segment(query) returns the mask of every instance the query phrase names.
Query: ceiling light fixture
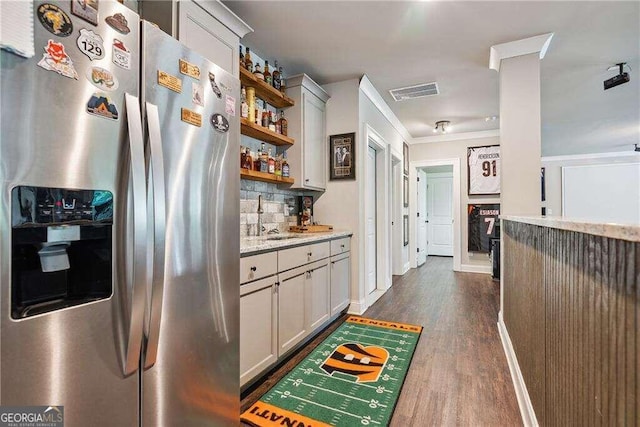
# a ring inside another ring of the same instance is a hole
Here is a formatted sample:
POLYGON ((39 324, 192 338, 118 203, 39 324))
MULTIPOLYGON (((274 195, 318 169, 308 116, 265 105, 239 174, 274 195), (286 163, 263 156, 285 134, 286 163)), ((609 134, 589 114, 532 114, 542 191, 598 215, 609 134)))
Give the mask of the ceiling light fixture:
POLYGON ((450 121, 445 120, 441 120, 436 122, 433 131, 435 133, 439 131, 442 133, 447 133, 451 131, 451 128, 450 121))
POLYGON ((485 121, 487 122, 491 122, 496 121, 497 117, 498 116, 487 116, 489 117, 485 117, 485 121))

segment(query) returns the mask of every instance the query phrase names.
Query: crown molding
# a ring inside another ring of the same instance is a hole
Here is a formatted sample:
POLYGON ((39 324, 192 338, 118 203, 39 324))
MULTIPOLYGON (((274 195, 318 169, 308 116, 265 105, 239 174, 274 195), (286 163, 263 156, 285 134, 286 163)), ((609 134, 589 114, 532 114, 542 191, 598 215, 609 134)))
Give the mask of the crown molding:
POLYGON ((254 31, 252 27, 251 27, 220 1, 218 0, 194 0, 194 2, 207 11, 227 27, 241 39, 247 34, 254 31))
POLYGON ((401 135, 405 141, 410 144, 413 139, 407 130, 390 108, 365 74, 360 80, 359 87, 362 91, 391 124, 401 135))
POLYGON ((443 142, 461 140, 467 140, 500 136, 500 129, 493 129, 489 130, 472 132, 455 133, 451 134, 440 134, 432 136, 423 137, 415 138, 408 144, 413 145, 426 143, 443 142))
POLYGON ((539 58, 543 60, 554 33, 548 33, 524 39, 495 45, 491 46, 490 53, 489 68, 499 71, 501 62, 504 59, 535 53, 539 52, 539 58))

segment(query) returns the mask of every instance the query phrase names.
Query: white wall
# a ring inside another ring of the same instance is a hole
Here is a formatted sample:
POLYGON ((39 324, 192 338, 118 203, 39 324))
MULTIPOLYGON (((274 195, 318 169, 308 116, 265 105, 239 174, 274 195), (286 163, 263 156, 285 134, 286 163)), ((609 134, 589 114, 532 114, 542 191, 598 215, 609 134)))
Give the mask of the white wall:
POLYGON ((461 184, 460 199, 460 221, 459 228, 461 239, 460 255, 462 271, 490 272, 491 266, 488 254, 467 252, 468 233, 467 216, 467 204, 472 203, 500 203, 500 198, 493 196, 468 196, 467 148, 475 146, 496 145, 500 143, 500 137, 475 138, 474 139, 437 142, 420 143, 420 139, 416 139, 410 147, 410 158, 413 163, 425 160, 459 159, 460 165, 460 180, 461 184))

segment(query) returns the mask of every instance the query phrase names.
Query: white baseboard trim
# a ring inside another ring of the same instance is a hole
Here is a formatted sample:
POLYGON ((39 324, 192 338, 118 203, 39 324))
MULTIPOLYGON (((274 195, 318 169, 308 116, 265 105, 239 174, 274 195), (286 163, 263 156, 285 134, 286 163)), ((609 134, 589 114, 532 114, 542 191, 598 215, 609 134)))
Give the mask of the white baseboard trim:
POLYGON ((410 269, 410 264, 408 261, 407 263, 403 265, 402 271, 402 275, 406 274, 410 269))
POLYGON ((523 424, 527 427, 538 427, 539 425, 534 411, 531 402, 514 350, 507 330, 500 313, 498 325, 499 334, 508 363, 516 395, 522 418, 523 424))
POLYGON ((352 300, 350 304, 347 312, 348 314, 357 315, 361 315, 366 311, 367 307, 366 302, 363 300, 352 300))
POLYGON ((492 274, 492 266, 473 265, 467 264, 462 264, 460 270, 462 272, 479 273, 488 274, 492 274))

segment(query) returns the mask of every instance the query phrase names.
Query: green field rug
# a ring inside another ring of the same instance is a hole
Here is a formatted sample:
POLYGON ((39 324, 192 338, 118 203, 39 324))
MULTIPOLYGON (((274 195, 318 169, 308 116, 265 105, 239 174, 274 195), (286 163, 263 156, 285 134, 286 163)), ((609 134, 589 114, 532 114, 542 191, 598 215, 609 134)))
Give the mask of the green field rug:
POLYGON ((387 426, 390 421, 420 335, 423 327, 351 316, 304 359, 241 416, 242 421, 259 427, 282 426, 290 427, 333 426, 387 426))

